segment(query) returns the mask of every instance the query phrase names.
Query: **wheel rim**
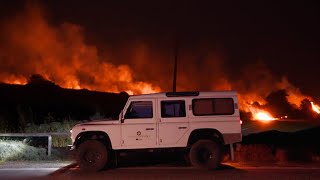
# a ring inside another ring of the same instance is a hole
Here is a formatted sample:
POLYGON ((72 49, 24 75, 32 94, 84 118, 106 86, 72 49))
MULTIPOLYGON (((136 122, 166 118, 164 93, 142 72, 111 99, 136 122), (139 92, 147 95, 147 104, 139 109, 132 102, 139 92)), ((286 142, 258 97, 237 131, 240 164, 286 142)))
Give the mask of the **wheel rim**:
POLYGON ((203 149, 199 149, 198 153, 197 157, 198 155, 198 158, 199 162, 204 163, 206 163, 212 160, 214 157, 213 153, 208 149, 206 148, 201 148, 203 149))
POLYGON ((87 165, 88 164, 93 165, 100 161, 102 158, 101 154, 97 151, 91 151, 93 150, 89 151, 91 150, 87 151, 86 151, 83 157, 83 159, 87 165))

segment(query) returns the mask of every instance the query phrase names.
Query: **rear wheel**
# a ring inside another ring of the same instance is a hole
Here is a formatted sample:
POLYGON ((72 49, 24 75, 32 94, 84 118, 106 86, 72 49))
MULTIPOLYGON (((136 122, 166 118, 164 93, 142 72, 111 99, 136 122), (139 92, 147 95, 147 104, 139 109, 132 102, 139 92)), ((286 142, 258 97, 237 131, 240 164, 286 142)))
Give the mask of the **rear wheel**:
POLYGON ((190 150, 186 150, 188 151, 183 152, 182 156, 183 154, 183 157, 184 163, 189 166, 191 165, 190 158, 190 150))
POLYGON ((190 161, 193 166, 208 169, 216 169, 219 165, 220 164, 222 155, 221 156, 222 150, 220 143, 210 140, 200 140, 195 143, 192 146, 190 150, 190 161))
POLYGON ((97 140, 88 140, 82 143, 81 143, 77 150, 77 160, 78 164, 82 170, 93 171, 98 171, 103 169, 106 164, 108 160, 108 151, 105 145, 99 141, 97 140))

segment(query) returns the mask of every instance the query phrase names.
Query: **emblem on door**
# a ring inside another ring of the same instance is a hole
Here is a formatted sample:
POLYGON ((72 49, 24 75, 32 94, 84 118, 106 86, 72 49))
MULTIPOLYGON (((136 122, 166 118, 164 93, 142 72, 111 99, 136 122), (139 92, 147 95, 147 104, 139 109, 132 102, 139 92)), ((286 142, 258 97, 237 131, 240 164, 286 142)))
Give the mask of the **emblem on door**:
POLYGON ((137 135, 140 136, 141 134, 140 130, 139 132, 138 130, 137 135))

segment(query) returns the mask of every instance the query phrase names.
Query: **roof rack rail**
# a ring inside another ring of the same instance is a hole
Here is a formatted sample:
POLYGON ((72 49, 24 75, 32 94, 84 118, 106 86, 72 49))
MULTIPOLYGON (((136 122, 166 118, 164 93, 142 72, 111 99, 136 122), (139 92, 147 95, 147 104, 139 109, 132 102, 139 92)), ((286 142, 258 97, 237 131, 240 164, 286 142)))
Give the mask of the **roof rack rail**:
POLYGON ((192 91, 190 92, 166 92, 166 96, 168 97, 172 97, 187 96, 197 96, 199 95, 199 91, 192 91))

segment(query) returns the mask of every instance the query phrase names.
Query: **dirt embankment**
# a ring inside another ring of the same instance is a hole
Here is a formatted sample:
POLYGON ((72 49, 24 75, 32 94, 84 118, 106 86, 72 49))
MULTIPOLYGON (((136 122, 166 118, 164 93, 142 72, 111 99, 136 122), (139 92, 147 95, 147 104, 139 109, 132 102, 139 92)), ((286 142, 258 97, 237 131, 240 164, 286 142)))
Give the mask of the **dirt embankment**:
POLYGON ((234 145, 235 152, 234 153, 235 157, 235 161, 244 162, 256 161, 259 162, 290 162, 294 161, 313 162, 320 162, 320 142, 317 137, 320 137, 320 127, 317 127, 309 129, 292 133, 288 133, 276 131, 270 131, 254 134, 249 135, 244 137, 242 142, 234 145))

